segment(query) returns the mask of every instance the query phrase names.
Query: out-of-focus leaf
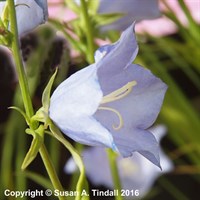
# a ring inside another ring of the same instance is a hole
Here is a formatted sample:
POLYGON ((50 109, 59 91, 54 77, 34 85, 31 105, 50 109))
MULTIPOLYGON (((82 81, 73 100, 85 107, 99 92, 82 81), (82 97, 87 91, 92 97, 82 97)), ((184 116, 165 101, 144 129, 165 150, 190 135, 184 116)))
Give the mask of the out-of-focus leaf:
POLYGON ((8 108, 11 109, 18 111, 22 116, 23 116, 27 123, 27 124, 31 123, 29 121, 29 119, 25 112, 21 109, 18 107, 12 106, 8 108))
POLYGON ((177 41, 172 38, 155 38, 151 37, 154 43, 152 46, 153 52, 155 48, 159 49, 157 51, 161 52, 163 57, 164 55, 169 56, 170 63, 171 65, 179 67, 191 80, 200 91, 200 79, 199 74, 197 74, 195 70, 199 71, 200 69, 199 65, 195 62, 198 60, 197 51, 198 53, 198 47, 194 45, 192 49, 191 45, 189 45, 186 43, 177 41), (192 57, 190 54, 191 54, 192 51, 192 57), (188 54, 191 56, 187 56, 188 54), (193 59, 190 58, 193 57, 193 59))
POLYGON ((55 28, 63 33, 66 38, 74 48, 80 52, 84 52, 86 49, 86 47, 79 41, 73 38, 72 35, 69 34, 65 28, 65 25, 57 20, 53 19, 49 19, 49 21, 55 28))
POLYGON ((80 9, 77 3, 75 2, 77 1, 71 0, 66 0, 64 1, 68 8, 78 14, 80 13, 80 9))
POLYGON ((97 13, 99 6, 99 0, 88 0, 87 2, 87 6, 88 10, 91 15, 95 15, 97 13))
POLYGON ((178 28, 178 29, 181 34, 185 39, 187 41, 193 43, 194 39, 200 46, 200 36, 199 38, 200 30, 199 25, 194 20, 191 20, 192 17, 189 13, 188 15, 189 11, 186 7, 183 1, 181 0, 179 2, 179 3, 183 10, 186 15, 186 17, 189 22, 189 27, 185 27, 178 18, 176 13, 174 12, 170 6, 169 7, 168 1, 164 0, 162 0, 162 1, 166 7, 167 7, 168 11, 164 13, 167 17, 175 23, 178 28))
POLYGON ((107 25, 114 22, 118 20, 125 15, 121 13, 108 13, 106 14, 100 14, 94 15, 92 20, 93 20, 96 25, 99 26, 107 25))
POLYGON ((200 28, 198 23, 197 25, 197 23, 192 16, 191 13, 187 7, 184 1, 182 0, 178 0, 180 6, 185 15, 186 16, 189 23, 189 30, 191 34, 199 43, 200 41, 200 28))
POLYGON ((53 191, 54 189, 50 181, 48 181, 50 180, 44 177, 40 174, 38 174, 27 170, 22 173, 16 175, 22 176, 26 176, 25 177, 30 179, 35 182, 39 185, 41 185, 43 187, 47 189, 51 189, 53 191))
POLYGON ((164 177, 163 176, 160 180, 159 178, 159 183, 164 189, 168 191, 171 195, 172 196, 176 199, 178 200, 182 199, 180 200, 191 200, 186 196, 185 196, 184 192, 181 191, 174 185, 170 182, 164 177))

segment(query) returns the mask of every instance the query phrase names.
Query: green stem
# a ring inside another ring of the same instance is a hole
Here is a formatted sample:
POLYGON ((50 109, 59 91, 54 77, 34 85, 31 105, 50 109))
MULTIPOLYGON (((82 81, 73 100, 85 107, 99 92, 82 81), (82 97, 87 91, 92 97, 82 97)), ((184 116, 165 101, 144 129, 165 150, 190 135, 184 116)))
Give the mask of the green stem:
POLYGON ((86 0, 81 0, 81 7, 83 18, 83 22, 85 26, 87 41, 88 49, 89 53, 85 55, 88 55, 88 59, 89 63, 93 63, 94 61, 94 40, 92 28, 90 19, 88 13, 87 5, 85 1, 86 0))
MULTIPOLYGON (((42 145, 39 152, 40 152, 41 157, 44 163, 44 164, 49 176, 54 188, 59 190, 60 191, 64 191, 60 182, 57 175, 52 162, 51 161, 45 146, 43 143, 42 145)), ((59 196, 59 199, 61 200, 65 200, 65 198, 61 196, 59 196)))
MULTIPOLYGON (((27 116, 30 118, 34 115, 34 112, 31 100, 30 92, 29 91, 28 82, 23 64, 19 48, 18 32, 17 27, 16 14, 14 2, 13 0, 8 0, 8 4, 10 20, 10 29, 13 35, 12 48, 12 50, 16 65, 16 69, 18 74, 19 84, 21 91, 24 105, 27 116)), ((54 167, 52 164, 49 156, 43 143, 40 150, 40 154, 49 176, 52 182, 53 186, 61 191, 63 191, 63 189, 55 171, 54 167)), ((60 200, 61 200, 65 199, 63 197, 59 197, 60 200)))
POLYGON ((121 194, 121 183, 118 171, 117 163, 116 162, 116 157, 117 159, 116 153, 114 153, 111 149, 107 149, 107 153, 109 161, 110 169, 112 176, 114 187, 114 189, 118 191, 118 195, 115 196, 115 199, 118 200, 123 200, 123 197, 119 194, 121 194))
POLYGON ((19 49, 18 31, 17 27, 16 14, 14 2, 13 0, 8 0, 8 6, 10 10, 9 14, 10 16, 10 24, 11 24, 10 28, 13 35, 14 36, 12 42, 12 50, 16 65, 16 69, 18 74, 20 89, 21 89, 22 97, 24 104, 25 110, 28 117, 30 118, 34 113, 29 90, 28 85, 28 81, 26 77, 25 70, 23 66, 23 64, 21 56, 19 49))
MULTIPOLYGON (((17 152, 17 154, 15 162, 15 169, 17 174, 15 184, 15 189, 18 191, 25 191, 27 188, 27 180, 24 176, 20 175, 22 174, 21 167, 21 163, 23 160, 26 153, 26 138, 24 136, 23 132, 20 131, 23 131, 25 129, 26 125, 25 120, 24 122, 23 118, 19 118, 17 121, 21 123, 16 123, 17 126, 15 127, 16 129, 11 131, 20 133, 17 135, 16 142, 18 147, 20 147, 20 151, 17 152)), ((27 200, 29 198, 27 197, 23 197, 23 200, 27 200)), ((14 113, 17 114, 19 113, 14 113)), ((16 118, 15 119, 16 121, 16 118)))

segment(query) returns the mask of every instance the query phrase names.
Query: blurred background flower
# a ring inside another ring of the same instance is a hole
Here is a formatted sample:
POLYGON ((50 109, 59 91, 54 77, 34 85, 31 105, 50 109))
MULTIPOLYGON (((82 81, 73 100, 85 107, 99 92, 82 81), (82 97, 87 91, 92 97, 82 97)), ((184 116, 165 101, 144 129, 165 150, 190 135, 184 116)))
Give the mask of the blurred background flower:
POLYGON ((122 13, 124 16, 118 20, 109 25, 102 27, 102 30, 125 30, 132 22, 136 20, 137 22, 141 20, 147 19, 151 19, 160 17, 161 14, 159 9, 158 0, 125 0, 127 1, 119 0, 110 1, 106 0, 100 0, 98 12, 103 14, 110 13, 122 13))
MULTIPOLYGON (((21 35, 35 28, 39 25, 43 23, 47 20, 48 16, 47 0, 15 0, 16 9, 17 21, 18 27, 18 31, 19 35, 21 35)), ((0 15, 1 15, 6 4, 6 2, 0 2, 0 15)))
MULTIPOLYGON (((145 158, 138 154, 139 153, 134 153, 132 157, 123 159, 120 155, 117 160, 117 165, 119 170, 122 187, 123 189, 131 191, 132 190, 139 190, 139 197, 140 199, 146 195, 149 191, 158 177, 164 173, 170 172, 173 168, 172 161, 166 156, 162 150, 160 150, 160 159, 162 171, 154 165, 145 158)), ((111 189, 114 189, 111 173, 108 160, 106 153, 103 149, 96 147, 85 149, 82 154, 83 159, 86 169, 86 173, 90 181, 96 186, 104 186, 111 189)), ((158 125, 150 129, 150 130, 159 142, 166 133, 166 127, 162 125, 158 125)), ((70 174, 76 172, 77 168, 72 158, 70 158, 67 162, 65 166, 65 172, 70 174)), ((127 199, 132 199, 139 198, 130 195, 127 199)))

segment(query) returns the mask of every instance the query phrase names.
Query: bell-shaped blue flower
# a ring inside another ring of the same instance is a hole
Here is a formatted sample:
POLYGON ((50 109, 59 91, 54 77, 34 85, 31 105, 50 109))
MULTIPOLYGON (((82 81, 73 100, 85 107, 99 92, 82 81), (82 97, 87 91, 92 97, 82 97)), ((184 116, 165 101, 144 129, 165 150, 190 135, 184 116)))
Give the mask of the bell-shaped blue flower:
MULTIPOLYGON (((17 23, 18 27, 18 31, 19 35, 21 35, 29 31, 30 31, 46 21, 48 17, 48 11, 47 0, 15 0, 16 11, 17 23)), ((2 13, 6 2, 0 2, 0 17, 2 13)))
POLYGON ((160 166, 159 157, 159 149, 158 144, 154 136, 147 130, 155 121, 160 110, 167 87, 160 79, 155 77, 150 71, 138 65, 132 63, 136 56, 138 51, 137 43, 134 34, 134 25, 132 25, 122 33, 121 37, 116 43, 99 48, 95 54, 95 63, 79 71, 60 84, 51 97, 49 115, 56 125, 69 137, 76 141, 87 145, 108 147, 118 151, 125 157, 131 156, 133 151, 137 151, 158 166, 160 166))

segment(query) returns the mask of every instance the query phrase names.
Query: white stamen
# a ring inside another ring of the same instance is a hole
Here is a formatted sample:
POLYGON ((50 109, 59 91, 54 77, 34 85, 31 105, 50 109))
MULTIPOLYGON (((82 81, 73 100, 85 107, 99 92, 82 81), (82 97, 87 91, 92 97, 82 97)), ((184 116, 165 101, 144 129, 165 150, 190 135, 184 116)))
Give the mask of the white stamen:
POLYGON ((132 90, 132 87, 136 85, 138 83, 135 81, 131 81, 133 82, 128 82, 128 83, 117 90, 116 90, 113 92, 103 97, 102 102, 101 100, 101 104, 107 103, 115 101, 119 99, 121 99, 128 95, 132 90))

